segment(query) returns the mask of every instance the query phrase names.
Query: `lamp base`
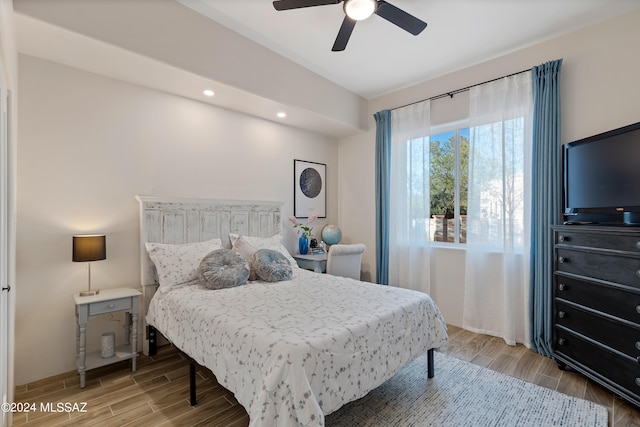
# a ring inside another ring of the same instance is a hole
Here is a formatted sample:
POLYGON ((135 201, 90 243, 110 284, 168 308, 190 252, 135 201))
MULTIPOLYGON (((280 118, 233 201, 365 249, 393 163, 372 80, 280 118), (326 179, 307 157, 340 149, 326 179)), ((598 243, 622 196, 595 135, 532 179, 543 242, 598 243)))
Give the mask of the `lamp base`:
POLYGON ((79 295, 82 296, 93 296, 99 294, 99 290, 88 290, 86 291, 81 291, 79 295))

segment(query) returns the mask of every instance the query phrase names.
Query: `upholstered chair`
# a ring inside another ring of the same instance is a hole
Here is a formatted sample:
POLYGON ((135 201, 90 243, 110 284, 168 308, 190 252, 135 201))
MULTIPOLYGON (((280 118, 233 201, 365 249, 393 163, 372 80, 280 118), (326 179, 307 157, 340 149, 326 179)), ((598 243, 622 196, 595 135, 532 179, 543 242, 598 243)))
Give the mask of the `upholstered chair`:
POLYGON ((336 244, 330 246, 328 254, 326 272, 333 275, 347 277, 360 280, 360 274, 362 255, 366 247, 364 244, 336 244))

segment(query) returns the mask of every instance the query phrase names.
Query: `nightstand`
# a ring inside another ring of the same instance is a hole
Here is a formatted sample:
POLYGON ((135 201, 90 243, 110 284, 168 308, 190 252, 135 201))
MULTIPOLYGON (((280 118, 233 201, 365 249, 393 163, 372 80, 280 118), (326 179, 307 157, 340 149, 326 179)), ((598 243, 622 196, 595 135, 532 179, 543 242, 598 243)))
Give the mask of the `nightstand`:
POLYGON ((141 291, 130 288, 102 289, 99 294, 91 296, 81 296, 77 294, 73 295, 77 325, 76 334, 76 356, 81 389, 85 387, 86 370, 95 368, 124 360, 131 359, 132 372, 136 371, 137 344, 138 332, 138 317, 141 291), (86 331, 88 320, 97 315, 122 311, 127 312, 125 326, 125 345, 116 347, 115 355, 108 358, 102 358, 100 351, 86 353, 86 331))
POLYGON ((300 254, 296 254, 292 255, 296 261, 299 267, 304 269, 311 270, 318 273, 324 273, 326 270, 327 256, 327 252, 320 254, 308 254, 304 255, 300 254))

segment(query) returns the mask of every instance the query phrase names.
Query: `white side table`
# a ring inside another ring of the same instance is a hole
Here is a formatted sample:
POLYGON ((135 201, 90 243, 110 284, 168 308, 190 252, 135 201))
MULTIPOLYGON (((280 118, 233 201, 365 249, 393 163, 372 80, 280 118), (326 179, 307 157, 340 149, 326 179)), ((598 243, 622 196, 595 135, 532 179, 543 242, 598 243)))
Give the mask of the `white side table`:
POLYGON ((296 254, 292 255, 295 260, 300 268, 311 270, 318 273, 322 273, 326 272, 327 254, 326 252, 321 254, 308 254, 304 255, 300 254, 296 254))
POLYGON ((95 368, 128 359, 132 359, 132 372, 136 371, 137 344, 138 334, 138 317, 141 292, 131 288, 102 289, 99 294, 91 296, 81 296, 77 294, 73 295, 77 325, 76 334, 76 356, 81 388, 85 388, 86 371, 95 368), (102 358, 100 351, 86 353, 86 331, 88 320, 97 315, 116 312, 123 311, 127 312, 125 328, 125 345, 117 347, 114 357, 102 358))

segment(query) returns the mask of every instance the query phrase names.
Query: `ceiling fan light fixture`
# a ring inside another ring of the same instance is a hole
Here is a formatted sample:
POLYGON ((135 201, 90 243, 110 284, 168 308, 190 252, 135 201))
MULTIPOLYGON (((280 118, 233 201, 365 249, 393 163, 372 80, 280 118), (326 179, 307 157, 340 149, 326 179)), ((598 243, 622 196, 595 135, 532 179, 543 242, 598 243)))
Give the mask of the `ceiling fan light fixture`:
POLYGON ((375 0, 345 0, 343 6, 345 14, 350 18, 357 21, 366 19, 372 15, 376 11, 377 1, 375 0))

